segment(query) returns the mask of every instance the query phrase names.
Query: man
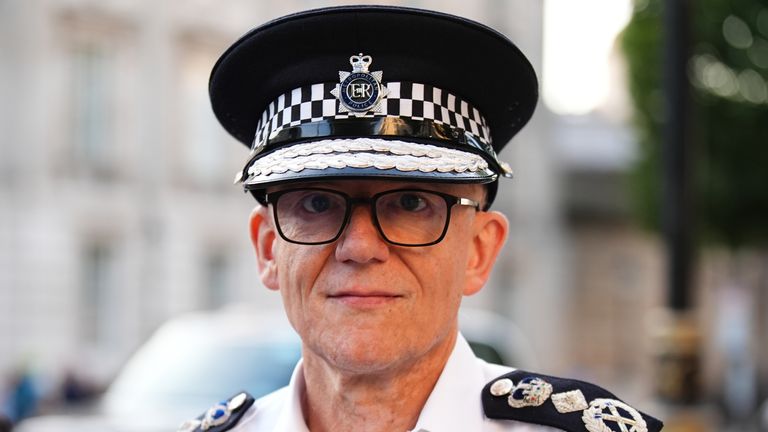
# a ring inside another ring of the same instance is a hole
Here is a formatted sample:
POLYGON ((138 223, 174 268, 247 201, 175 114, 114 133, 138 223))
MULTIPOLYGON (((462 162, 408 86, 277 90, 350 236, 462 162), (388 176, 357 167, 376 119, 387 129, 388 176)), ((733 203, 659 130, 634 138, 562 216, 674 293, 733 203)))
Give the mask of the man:
POLYGON ((537 99, 537 81, 530 63, 508 39, 491 29, 465 19, 427 11, 387 7, 359 6, 310 11, 278 19, 249 32, 222 55, 211 74, 210 91, 213 109, 225 129, 252 149, 250 160, 236 178, 260 203, 251 215, 251 233, 263 285, 281 293, 288 318, 303 341, 303 357, 287 387, 257 401, 242 392, 182 426, 183 431, 414 431, 659 430, 662 425, 596 386, 488 364, 476 358, 458 330, 457 316, 462 297, 480 291, 506 238, 509 223, 501 213, 487 210, 495 197, 499 176, 511 176, 511 170, 495 154, 531 118, 537 99))

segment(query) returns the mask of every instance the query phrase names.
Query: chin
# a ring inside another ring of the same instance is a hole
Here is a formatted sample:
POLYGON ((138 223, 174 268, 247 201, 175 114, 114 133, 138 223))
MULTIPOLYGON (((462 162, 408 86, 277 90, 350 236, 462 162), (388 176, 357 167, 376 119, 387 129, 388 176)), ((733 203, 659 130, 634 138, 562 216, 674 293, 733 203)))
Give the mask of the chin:
POLYGON ((375 337, 370 334, 367 338, 357 333, 357 337, 348 335, 332 340, 324 341, 309 348, 317 353, 336 369, 355 374, 369 374, 386 371, 401 364, 411 358, 417 357, 414 352, 417 351, 400 341, 388 344, 379 337, 375 337))
POLYGON ((392 355, 388 356, 369 352, 365 353, 349 353, 336 351, 325 359, 332 364, 335 369, 354 375, 374 375, 384 373, 394 369, 403 362, 403 356, 392 355))

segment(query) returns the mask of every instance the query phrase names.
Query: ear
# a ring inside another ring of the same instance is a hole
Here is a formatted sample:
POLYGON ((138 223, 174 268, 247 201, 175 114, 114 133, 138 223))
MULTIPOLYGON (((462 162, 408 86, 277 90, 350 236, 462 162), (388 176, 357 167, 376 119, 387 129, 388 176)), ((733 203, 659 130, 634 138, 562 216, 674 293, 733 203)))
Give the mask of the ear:
POLYGON ((273 248, 275 243, 276 235, 276 231, 266 206, 257 205, 252 212, 250 218, 250 232, 252 243, 255 249, 260 276, 263 284, 268 288, 274 290, 278 290, 279 288, 277 267, 273 248))
POLYGON ((477 212, 474 222, 474 233, 466 273, 463 295, 471 295, 477 293, 486 283, 500 251, 506 240, 509 228, 508 219, 501 213, 494 211, 490 212, 477 212))

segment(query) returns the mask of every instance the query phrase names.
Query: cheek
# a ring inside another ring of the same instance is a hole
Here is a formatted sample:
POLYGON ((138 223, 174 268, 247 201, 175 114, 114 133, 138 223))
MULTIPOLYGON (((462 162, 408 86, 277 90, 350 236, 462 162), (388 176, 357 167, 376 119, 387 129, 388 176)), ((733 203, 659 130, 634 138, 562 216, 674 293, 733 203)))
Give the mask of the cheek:
POLYGON ((275 257, 280 273, 281 280, 291 281, 289 287, 296 284, 296 280, 302 278, 305 274, 310 273, 315 268, 322 265, 327 254, 323 253, 324 248, 321 246, 315 246, 299 245, 286 242, 281 239, 275 243, 274 249, 275 257))
POLYGON ((329 253, 327 249, 321 246, 312 246, 296 245, 285 242, 281 242, 275 245, 275 258, 277 262, 280 291, 283 298, 284 306, 289 317, 294 326, 300 325, 304 318, 308 315, 306 309, 309 305, 309 298, 312 293, 312 288, 323 268, 329 253))
POLYGON ((468 263, 469 257, 472 251, 472 245, 471 227, 464 224, 455 226, 449 231, 441 245, 441 253, 439 259, 445 271, 450 270, 452 274, 459 275, 463 275, 468 263))
POLYGON ((438 244, 439 250, 434 250, 419 259, 410 260, 408 266, 416 277, 421 288, 419 295, 423 297, 422 303, 432 310, 426 315, 435 317, 445 311, 451 311, 460 303, 463 292, 467 259, 466 246, 453 245, 451 241, 444 244, 438 244))
POLYGON ((472 254, 472 244, 471 227, 464 225, 453 226, 444 240, 439 246, 441 246, 440 253, 435 259, 436 266, 432 272, 435 279, 440 280, 443 287, 443 292, 450 297, 461 297, 463 291, 472 254))

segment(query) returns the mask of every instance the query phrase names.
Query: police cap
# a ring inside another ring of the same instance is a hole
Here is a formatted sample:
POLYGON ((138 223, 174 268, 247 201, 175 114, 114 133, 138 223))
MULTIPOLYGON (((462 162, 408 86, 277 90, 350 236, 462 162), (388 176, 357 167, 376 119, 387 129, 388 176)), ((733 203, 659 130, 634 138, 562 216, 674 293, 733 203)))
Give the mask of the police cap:
POLYGON ((211 72, 209 91, 214 113, 227 131, 252 150, 248 162, 235 178, 248 190, 260 192, 270 185, 300 181, 367 178, 436 182, 491 183, 490 203, 498 176, 512 176, 509 166, 498 159, 497 153, 530 119, 539 95, 536 75, 528 60, 508 38, 483 24, 447 14, 410 8, 379 6, 343 6, 306 11, 273 20, 247 33, 222 54, 211 72))

